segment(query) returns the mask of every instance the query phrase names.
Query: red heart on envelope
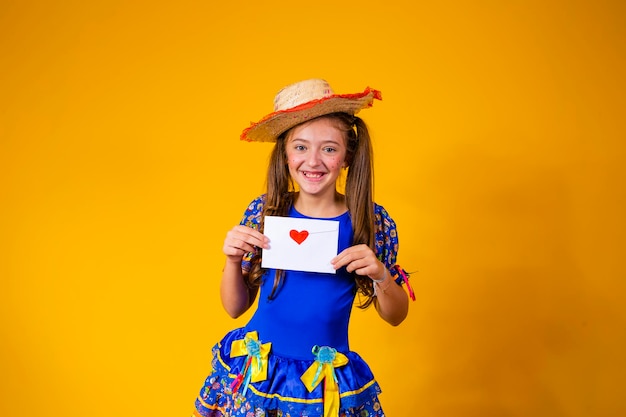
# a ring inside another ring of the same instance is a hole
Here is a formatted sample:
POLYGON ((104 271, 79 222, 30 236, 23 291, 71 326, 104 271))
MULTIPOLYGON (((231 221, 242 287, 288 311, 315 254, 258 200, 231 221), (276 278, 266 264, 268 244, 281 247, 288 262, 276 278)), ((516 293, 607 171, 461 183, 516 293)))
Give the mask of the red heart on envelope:
POLYGON ((296 230, 291 230, 289 233, 290 237, 299 245, 308 237, 309 233, 307 230, 298 231, 296 230))

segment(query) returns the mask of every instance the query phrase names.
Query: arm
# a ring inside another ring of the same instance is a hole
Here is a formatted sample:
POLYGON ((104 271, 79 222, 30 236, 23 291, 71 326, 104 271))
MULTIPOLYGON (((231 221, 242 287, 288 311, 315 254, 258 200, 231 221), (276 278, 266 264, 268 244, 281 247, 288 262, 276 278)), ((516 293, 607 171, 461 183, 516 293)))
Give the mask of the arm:
POLYGON ((254 252, 259 248, 268 248, 268 239, 258 231, 248 226, 238 225, 229 231, 224 242, 223 250, 227 258, 222 276, 220 288, 220 293, 222 304, 227 313, 233 318, 237 318, 248 310, 252 304, 259 288, 251 289, 246 285, 247 272, 242 269, 242 260, 245 254, 254 252))
POLYGON ((374 300, 375 307, 379 315, 386 321, 392 325, 397 326, 405 319, 408 314, 408 296, 403 288, 395 283, 393 278, 385 266, 385 271, 383 280, 374 282, 376 293, 374 300))
POLYGON ((393 326, 399 325, 406 317, 408 313, 408 298, 405 290, 395 283, 387 267, 381 262, 377 258, 373 251, 367 245, 361 244, 346 249, 333 259, 332 263, 336 269, 346 266, 347 272, 355 272, 359 275, 367 276, 374 281, 377 296, 374 301, 376 309, 380 317, 393 326))
POLYGON ((400 324, 406 317, 408 313, 408 298, 405 290, 394 282, 396 277, 390 271, 395 269, 397 275, 399 270, 396 264, 396 259, 399 246, 396 224, 388 213, 382 206, 375 204, 374 210, 375 220, 374 228, 376 250, 372 251, 367 245, 358 245, 347 249, 337 256, 334 260, 336 268, 346 265, 349 272, 355 271, 358 275, 366 275, 374 281, 375 296, 374 303, 376 309, 381 318, 395 326, 400 324))

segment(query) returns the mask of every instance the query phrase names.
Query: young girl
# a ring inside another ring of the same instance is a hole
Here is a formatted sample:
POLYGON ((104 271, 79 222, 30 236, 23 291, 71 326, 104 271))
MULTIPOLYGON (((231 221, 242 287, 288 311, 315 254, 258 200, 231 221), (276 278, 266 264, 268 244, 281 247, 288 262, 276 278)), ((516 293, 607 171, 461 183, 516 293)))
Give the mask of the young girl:
POLYGON ((241 139, 252 141, 275 141, 268 172, 266 193, 251 202, 241 222, 227 233, 223 248, 226 258, 221 284, 221 299, 225 309, 233 319, 246 312, 259 295, 257 310, 246 326, 229 332, 213 349, 212 370, 198 396, 194 416, 214 417, 225 416, 259 417, 264 416, 301 416, 318 417, 384 416, 378 397, 381 391, 365 361, 348 347, 348 326, 351 310, 357 294, 361 308, 373 304, 381 318, 395 326, 404 320, 408 311, 408 296, 400 284, 405 283, 412 297, 406 273, 395 262, 398 248, 397 227, 384 208, 372 202, 372 154, 369 134, 365 123, 353 114, 381 99, 380 92, 369 88, 359 94, 335 95, 326 81, 314 79, 287 86, 279 92, 274 101, 275 111, 243 131, 241 139), (312 219, 334 220, 339 222, 338 255, 331 260, 335 274, 261 268, 262 252, 272 244, 263 233, 265 215, 312 219), (343 169, 347 170, 344 195, 337 191, 337 181, 343 169))

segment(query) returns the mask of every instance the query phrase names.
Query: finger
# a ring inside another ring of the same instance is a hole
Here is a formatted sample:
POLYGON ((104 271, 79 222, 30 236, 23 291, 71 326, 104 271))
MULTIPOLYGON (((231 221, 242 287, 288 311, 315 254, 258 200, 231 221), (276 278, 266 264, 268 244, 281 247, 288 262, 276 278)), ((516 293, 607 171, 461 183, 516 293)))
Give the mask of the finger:
POLYGON ((342 251, 342 253, 335 257, 331 262, 335 269, 339 269, 340 268, 348 265, 355 260, 354 255, 350 253, 343 253, 342 251))
POLYGON ((254 245, 249 243, 245 240, 247 236, 238 236, 234 233, 229 233, 224 243, 223 247, 223 251, 226 255, 233 256, 242 256, 246 253, 253 252, 254 254, 257 250, 257 247, 254 245))
POLYGON ((248 251, 239 246, 234 244, 232 242, 230 243, 226 243, 223 248, 223 251, 225 255, 230 256, 234 256, 241 257, 246 253, 250 251, 248 249, 248 251))
POLYGON ((371 277, 371 273, 372 274, 376 272, 369 266, 368 267, 356 269, 354 272, 358 275, 362 276, 366 276, 371 277))
POLYGON ((358 269, 364 268, 377 262, 376 258, 368 255, 367 253, 360 252, 356 253, 348 254, 341 256, 333 266, 337 269, 345 266, 348 272, 352 272, 358 269))
POLYGON ((252 252, 256 252, 257 250, 257 246, 253 244, 251 244, 245 241, 239 241, 234 243, 233 247, 234 247, 241 250, 245 253, 252 252))
POLYGON ((224 254, 228 257, 235 257, 240 258, 244 256, 246 252, 237 248, 227 247, 223 249, 224 254))
POLYGON ((331 261, 332 264, 340 264, 339 267, 343 266, 350 262, 363 256, 362 251, 370 249, 365 245, 357 245, 355 246, 349 247, 345 249, 341 252, 334 258, 331 261))
POLYGON ((348 272, 355 272, 360 275, 364 274, 357 271, 365 271, 365 274, 372 272, 376 269, 376 265, 369 260, 360 258, 351 262, 345 267, 348 272))
POLYGON ((264 235, 258 231, 252 228, 245 226, 237 226, 227 233, 227 239, 233 239, 242 241, 252 246, 264 248, 269 248, 269 239, 264 235))
POLYGON ((233 228, 229 233, 242 237, 248 236, 259 241, 263 241, 268 239, 262 233, 255 229, 247 226, 238 225, 233 228))

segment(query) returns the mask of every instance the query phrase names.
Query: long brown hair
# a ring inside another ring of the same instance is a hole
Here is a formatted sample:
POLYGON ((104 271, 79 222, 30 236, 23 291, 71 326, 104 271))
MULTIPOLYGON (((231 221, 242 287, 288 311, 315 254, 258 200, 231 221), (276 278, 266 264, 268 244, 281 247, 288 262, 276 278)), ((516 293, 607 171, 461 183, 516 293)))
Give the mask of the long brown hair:
MULTIPOLYGON (((353 245, 365 244, 374 250, 374 220, 373 185, 373 158, 371 141, 368 129, 364 121, 358 117, 345 113, 331 113, 310 121, 326 117, 336 122, 337 127, 345 133, 347 147, 346 160, 348 167, 345 188, 346 204, 351 217, 353 232, 353 245)), ((289 172, 286 154, 286 143, 293 128, 278 136, 270 158, 267 179, 267 189, 259 229, 263 233, 265 215, 286 216, 294 202, 295 188, 289 172)), ((372 303, 374 295, 373 284, 370 278, 352 273, 356 283, 358 292, 366 298, 358 306, 365 309, 372 303)), ((251 267, 247 284, 251 287, 258 287, 265 270, 261 268, 261 253, 257 253, 251 260, 251 267)), ((277 270, 272 291, 269 298, 273 298, 282 280, 285 271, 277 270)))

